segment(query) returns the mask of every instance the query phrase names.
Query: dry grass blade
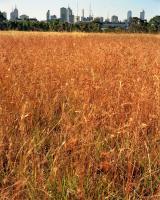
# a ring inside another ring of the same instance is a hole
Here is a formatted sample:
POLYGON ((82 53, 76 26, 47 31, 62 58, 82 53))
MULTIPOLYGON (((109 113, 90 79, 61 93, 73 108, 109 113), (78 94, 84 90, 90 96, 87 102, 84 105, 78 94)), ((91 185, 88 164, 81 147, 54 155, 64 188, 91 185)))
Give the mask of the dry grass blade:
POLYGON ((160 172, 160 71, 160 35, 116 34, 87 34, 75 33, 71 34, 4 32, 0 34, 0 199, 33 200, 37 199, 72 200, 96 200, 107 199, 126 200, 150 199, 159 198, 160 172))

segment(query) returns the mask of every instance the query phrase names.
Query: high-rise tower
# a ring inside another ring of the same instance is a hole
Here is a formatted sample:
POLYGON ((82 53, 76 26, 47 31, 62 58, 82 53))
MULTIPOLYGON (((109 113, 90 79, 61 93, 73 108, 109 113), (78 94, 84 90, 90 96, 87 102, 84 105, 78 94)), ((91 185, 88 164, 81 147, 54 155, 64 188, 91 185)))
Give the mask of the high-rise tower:
POLYGON ((60 17, 63 22, 67 22, 67 20, 68 12, 66 8, 62 7, 60 10, 60 17))
POLYGON ((74 22, 74 18, 72 10, 68 5, 67 14, 67 22, 69 23, 73 23, 74 22))
POLYGON ((16 6, 15 5, 15 9, 11 11, 13 12, 10 13, 10 19, 13 20, 17 20, 18 18, 18 10, 16 6))
POLYGON ((127 21, 130 22, 132 18, 132 11, 130 9, 127 14, 127 21))
POLYGON ((50 14, 50 10, 48 10, 46 14, 46 18, 48 22, 51 18, 50 14))
POLYGON ((145 20, 145 12, 144 9, 141 13, 140 11, 140 18, 141 20, 145 20))
POLYGON ((85 18, 85 13, 84 9, 82 9, 82 13, 81 20, 83 22, 85 18))

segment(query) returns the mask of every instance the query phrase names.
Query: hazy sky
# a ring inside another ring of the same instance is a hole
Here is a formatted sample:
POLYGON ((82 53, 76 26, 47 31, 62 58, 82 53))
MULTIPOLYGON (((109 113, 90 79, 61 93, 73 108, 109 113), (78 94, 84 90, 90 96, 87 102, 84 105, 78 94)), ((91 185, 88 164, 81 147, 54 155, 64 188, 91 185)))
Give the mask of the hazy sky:
MULTIPOLYGON (((133 12, 133 16, 139 16, 139 13, 143 8, 146 12, 146 18, 149 19, 153 16, 158 15, 160 15, 160 0, 79 0, 79 14, 81 14, 81 11, 83 7, 85 10, 85 15, 88 16, 89 14, 89 6, 91 1, 92 3, 92 8, 94 16, 102 16, 106 18, 112 16, 113 14, 118 15, 121 20, 125 19, 127 11, 131 9, 133 12)), ((30 16, 31 17, 36 17, 39 19, 45 19, 46 13, 46 12, 49 8, 53 14, 57 14, 55 15, 59 16, 59 12, 60 7, 67 7, 69 3, 75 15, 77 12, 77 0, 0 0, 0 10, 3 11, 7 11, 8 17, 11 10, 15 5, 16 4, 18 9, 19 9, 20 14, 26 14, 30 16)))

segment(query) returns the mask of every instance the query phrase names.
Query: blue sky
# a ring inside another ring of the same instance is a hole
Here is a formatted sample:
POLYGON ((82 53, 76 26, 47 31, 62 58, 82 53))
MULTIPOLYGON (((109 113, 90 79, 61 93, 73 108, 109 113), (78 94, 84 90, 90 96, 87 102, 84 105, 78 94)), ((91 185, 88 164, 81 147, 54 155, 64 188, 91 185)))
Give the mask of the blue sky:
MULTIPOLYGON (((160 0, 79 0, 79 14, 81 14, 81 11, 83 7, 85 10, 85 15, 88 16, 89 12, 89 6, 91 1, 92 3, 92 8, 94 16, 102 16, 106 18, 109 16, 110 17, 114 14, 119 16, 119 19, 122 20, 126 18, 126 15, 127 11, 131 9, 133 12, 133 16, 139 16, 139 13, 143 8, 146 12, 146 18, 149 19, 153 16, 158 15, 160 15, 160 0)), ((75 15, 76 14, 77 6, 76 0, 0 0, 0 10, 3 11, 7 11, 8 16, 12 8, 16 4, 20 12, 20 14, 26 14, 30 16, 31 17, 36 17, 39 19, 45 19, 46 12, 49 8, 51 10, 52 14, 57 14, 55 15, 59 16, 59 11, 60 7, 68 7, 68 3, 73 10, 75 15)))

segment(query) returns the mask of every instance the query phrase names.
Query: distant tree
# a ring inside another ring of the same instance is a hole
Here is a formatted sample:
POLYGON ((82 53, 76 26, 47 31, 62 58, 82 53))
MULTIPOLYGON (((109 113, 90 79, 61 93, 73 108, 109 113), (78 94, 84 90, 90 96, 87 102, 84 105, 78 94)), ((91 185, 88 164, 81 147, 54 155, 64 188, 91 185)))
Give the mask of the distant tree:
POLYGON ((121 32, 119 33, 124 32, 125 32, 125 29, 120 27, 116 27, 115 29, 114 27, 114 32, 121 32))
POLYGON ((148 26, 147 28, 148 24, 146 20, 142 20, 136 17, 133 17, 129 25, 129 29, 128 27, 129 32, 135 32, 133 33, 138 32, 147 32, 148 30, 148 26))
POLYGON ((9 21, 8 24, 8 29, 11 30, 16 30, 18 25, 18 22, 16 21, 9 21))
MULTIPOLYGON (((48 22, 31 20, 29 19, 23 21, 21 20, 13 21, 9 21, 5 19, 2 12, 0 12, 0 30, 10 30, 31 31, 51 31, 62 32, 64 31, 69 32, 73 31, 88 32, 102 32, 103 23, 100 22, 100 19, 96 19, 91 22, 80 22, 73 24, 65 22, 62 22, 62 21, 58 19, 52 20, 48 22)), ((128 29, 129 32, 135 32, 133 33, 139 32, 143 33, 144 32, 160 32, 160 16, 154 16, 149 22, 148 24, 146 20, 142 20, 136 17, 132 18, 132 19, 129 24, 128 29)), ((123 32, 128 30, 119 27, 115 28, 116 27, 109 27, 104 30, 103 31, 106 32, 123 32)))
POLYGON ((149 21, 148 28, 150 32, 160 32, 160 16, 156 16, 154 17, 149 21))
POLYGON ((88 31, 86 32, 100 32, 101 30, 101 24, 100 23, 96 21, 91 21, 93 22, 89 22, 87 27, 88 31))
POLYGON ((6 20, 6 19, 1 11, 0 12, 0 22, 2 22, 6 20))
POLYGON ((79 30, 82 32, 89 32, 89 23, 85 22, 83 22, 79 24, 79 30))
POLYGON ((27 31, 30 30, 29 27, 29 22, 27 21, 23 21, 22 25, 23 29, 23 31, 27 31))
POLYGON ((75 31, 85 32, 89 32, 89 23, 87 22, 80 22, 78 23, 77 23, 72 26, 72 30, 75 31))
POLYGON ((93 28, 93 32, 101 32, 102 24, 99 19, 96 19, 91 23, 93 28))
POLYGON ((0 30, 8 30, 8 22, 6 21, 2 21, 4 22, 0 22, 0 30))

